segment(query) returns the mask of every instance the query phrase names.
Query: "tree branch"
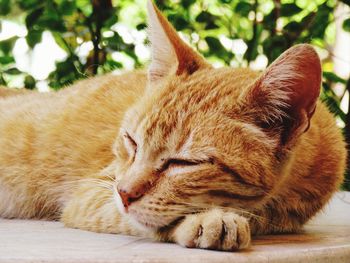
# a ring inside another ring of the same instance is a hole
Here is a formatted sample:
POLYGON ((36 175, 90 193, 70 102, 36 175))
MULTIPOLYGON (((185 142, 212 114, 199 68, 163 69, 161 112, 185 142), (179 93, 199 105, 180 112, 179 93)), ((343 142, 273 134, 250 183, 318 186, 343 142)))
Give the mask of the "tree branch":
POLYGON ((248 65, 250 65, 250 63, 253 59, 253 55, 254 49, 256 46, 256 42, 258 39, 258 23, 257 18, 258 4, 258 0, 255 0, 254 5, 254 13, 253 30, 253 36, 251 40, 250 42, 249 40, 249 45, 250 47, 248 51, 247 57, 248 65))
POLYGON ((274 11, 274 15, 275 25, 271 33, 272 36, 275 36, 277 32, 277 21, 280 16, 281 2, 281 0, 274 0, 273 2, 275 7, 274 8, 273 13, 274 11))
POLYGON ((92 68, 92 74, 95 75, 98 73, 98 69, 100 65, 100 55, 102 48, 100 45, 101 43, 102 30, 103 24, 109 16, 109 11, 113 8, 111 0, 91 0, 93 11, 90 17, 87 18, 87 25, 89 29, 91 35, 91 39, 93 44, 93 53, 91 66, 92 68))

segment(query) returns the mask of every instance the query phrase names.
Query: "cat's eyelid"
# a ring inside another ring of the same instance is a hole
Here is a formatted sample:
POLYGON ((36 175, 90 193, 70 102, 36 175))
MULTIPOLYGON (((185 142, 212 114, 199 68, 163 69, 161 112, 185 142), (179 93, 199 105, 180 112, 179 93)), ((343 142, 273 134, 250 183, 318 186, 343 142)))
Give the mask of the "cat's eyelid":
POLYGON ((125 132, 123 136, 125 137, 123 138, 125 138, 136 148, 137 148, 137 144, 136 141, 132 138, 128 132, 125 132))
POLYGON ((174 158, 162 159, 163 163, 163 165, 158 169, 157 170, 158 172, 162 172, 168 169, 171 165, 184 166, 194 166, 206 163, 211 163, 210 159, 193 159, 176 157, 174 158))
POLYGON ((213 163, 214 158, 208 155, 202 154, 199 156, 193 155, 191 156, 187 154, 185 155, 175 154, 174 156, 165 160, 163 158, 163 161, 182 161, 195 164, 208 163, 213 163))
POLYGON ((129 153, 130 157, 132 157, 132 161, 134 161, 135 160, 138 149, 138 145, 137 143, 130 135, 126 130, 123 135, 123 136, 125 139, 124 144, 127 149, 127 150, 129 153))
POLYGON ((196 165, 202 163, 202 161, 190 159, 180 158, 170 158, 172 159, 168 159, 167 162, 171 163, 169 164, 182 165, 196 165))

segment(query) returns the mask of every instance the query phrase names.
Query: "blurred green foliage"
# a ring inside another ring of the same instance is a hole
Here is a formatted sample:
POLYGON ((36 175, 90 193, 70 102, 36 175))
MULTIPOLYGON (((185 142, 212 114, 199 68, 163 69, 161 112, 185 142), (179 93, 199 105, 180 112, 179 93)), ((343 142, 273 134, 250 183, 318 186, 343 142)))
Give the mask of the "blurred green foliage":
MULTIPOLYGON (((342 78, 333 73, 332 53, 329 48, 335 42, 335 19, 334 10, 340 2, 350 6, 350 0, 202 0, 157 0, 156 3, 183 37, 197 49, 215 65, 246 66, 253 66, 258 59, 263 60, 265 64, 269 64, 288 48, 297 43, 311 43, 327 56, 324 60, 324 81, 322 98, 345 126, 344 131, 348 142, 350 142, 350 116, 339 107, 344 94, 350 90, 350 81, 342 78), (344 92, 339 96, 333 90, 334 84, 343 85, 344 92)), ((25 38, 27 45, 32 49, 41 42, 44 32, 50 32, 58 45, 66 54, 65 59, 56 62, 56 69, 51 72, 47 78, 48 85, 54 89, 59 89, 79 79, 120 69, 125 67, 123 60, 119 60, 113 53, 121 55, 132 61, 134 68, 142 67, 145 62, 140 56, 135 39, 126 38, 117 25, 122 25, 145 36, 146 25, 145 0, 26 0, 0 0, 0 18, 12 20, 24 25, 27 31, 25 38), (78 54, 79 49, 88 43, 91 47, 87 55, 78 54)), ((16 76, 23 76, 23 86, 29 89, 35 89, 37 81, 34 77, 18 69, 12 51, 19 36, 14 36, 0 41, 0 85, 6 85, 8 80, 16 76)), ((350 32, 350 13, 341 26, 343 30, 350 32)), ((350 178, 344 184, 345 188, 350 189, 350 178)), ((145 37, 143 45, 148 43, 145 37)))

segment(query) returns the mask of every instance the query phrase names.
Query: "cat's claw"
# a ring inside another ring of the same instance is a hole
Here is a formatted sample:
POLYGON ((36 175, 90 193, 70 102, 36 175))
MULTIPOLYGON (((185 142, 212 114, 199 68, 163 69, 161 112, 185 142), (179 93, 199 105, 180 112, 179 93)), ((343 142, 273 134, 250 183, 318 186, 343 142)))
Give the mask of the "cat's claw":
POLYGON ((215 250, 232 251, 244 249, 249 247, 251 242, 251 237, 249 225, 247 219, 232 212, 226 212, 216 209, 206 212, 187 216, 182 223, 178 225, 174 232, 174 241, 185 247, 196 248, 211 249, 215 250))

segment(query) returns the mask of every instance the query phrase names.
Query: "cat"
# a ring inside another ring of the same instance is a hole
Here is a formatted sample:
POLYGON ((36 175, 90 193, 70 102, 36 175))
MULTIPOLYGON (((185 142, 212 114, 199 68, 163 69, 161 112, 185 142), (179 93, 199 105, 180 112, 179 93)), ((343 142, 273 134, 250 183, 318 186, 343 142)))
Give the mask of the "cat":
POLYGON ((33 92, 0 98, 0 216, 4 218, 38 218, 61 221, 68 227, 108 233, 117 233, 150 237, 188 247, 232 251, 248 248, 253 235, 296 232, 325 205, 342 181, 345 168, 346 150, 342 134, 335 124, 335 120, 324 104, 318 100, 322 77, 320 60, 314 49, 309 44, 299 44, 286 51, 261 74, 249 69, 214 68, 180 38, 175 30, 152 2, 148 0, 149 36, 151 43, 152 61, 147 72, 137 71, 122 74, 100 76, 81 81, 56 93, 37 93, 33 92))

